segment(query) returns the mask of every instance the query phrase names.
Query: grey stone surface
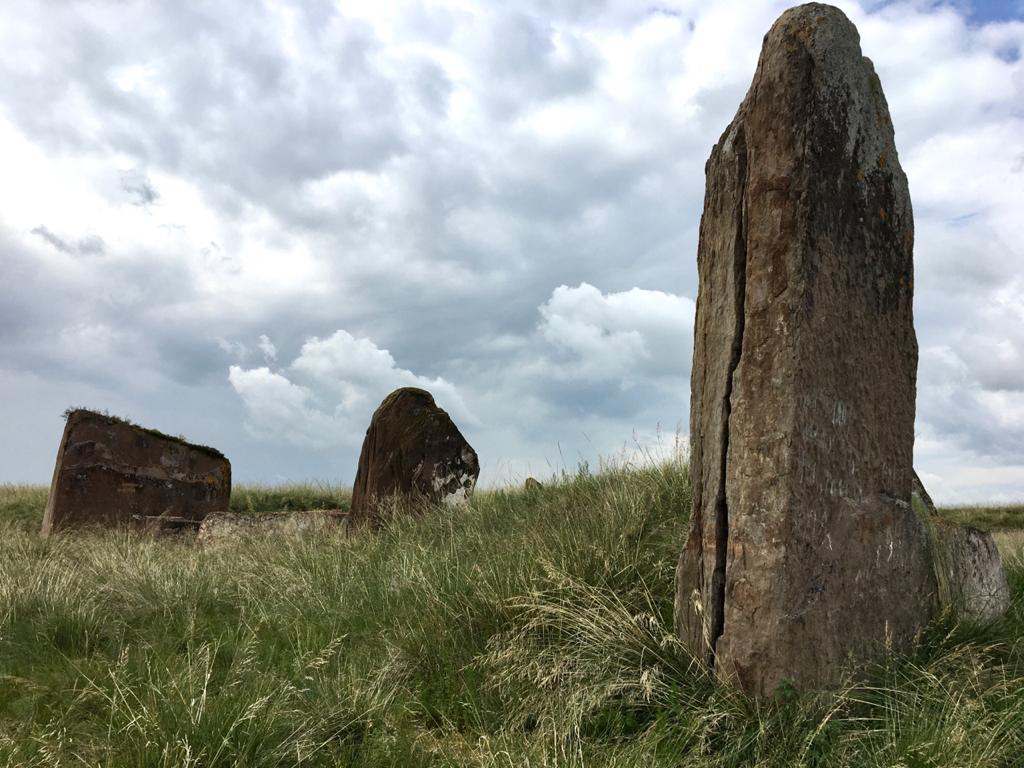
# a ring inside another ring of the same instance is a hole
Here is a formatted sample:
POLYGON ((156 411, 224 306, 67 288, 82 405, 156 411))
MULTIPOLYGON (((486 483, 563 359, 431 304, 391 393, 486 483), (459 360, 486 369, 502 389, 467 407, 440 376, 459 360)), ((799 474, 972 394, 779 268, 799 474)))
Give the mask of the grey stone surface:
POLYGON ((944 520, 938 519, 931 522, 934 565, 938 582, 940 606, 951 611, 958 620, 974 623, 986 624, 1001 618, 1009 608, 1010 600, 1009 588, 999 551, 990 532, 944 520))
POLYGON ((769 694, 784 678, 801 687, 829 686, 850 657, 872 656, 888 645, 904 648, 934 611, 935 584, 927 553, 926 532, 910 508, 917 349, 913 320, 913 220, 907 182, 899 163, 886 102, 871 62, 861 54, 858 31, 838 8, 812 3, 785 11, 766 36, 751 89, 709 157, 698 251, 699 286, 691 384, 691 470, 693 509, 689 533, 676 571, 676 627, 681 639, 722 677, 755 694, 769 694))

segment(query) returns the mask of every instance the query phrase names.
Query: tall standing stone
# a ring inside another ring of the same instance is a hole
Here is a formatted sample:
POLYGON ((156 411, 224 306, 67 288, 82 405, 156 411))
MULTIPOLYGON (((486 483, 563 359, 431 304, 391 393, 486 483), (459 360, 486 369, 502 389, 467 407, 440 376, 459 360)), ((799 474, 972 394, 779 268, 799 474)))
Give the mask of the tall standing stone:
POLYGON ((354 484, 350 520, 354 526, 365 523, 380 524, 391 500, 398 499, 455 505, 465 502, 472 493, 479 474, 479 464, 477 454, 445 411, 437 406, 431 394, 425 390, 407 387, 396 390, 387 396, 374 413, 364 439, 354 484))
POLYGON ((198 522, 211 512, 228 509, 231 489, 231 468, 228 459, 212 448, 190 444, 181 439, 143 428, 114 417, 85 410, 69 411, 58 454, 42 527, 43 536, 59 528, 97 526, 106 527, 144 524, 151 518, 172 518, 198 522))
POLYGON ((906 646, 934 610, 935 583, 928 559, 925 530, 910 509, 917 347, 912 318, 913 224, 907 182, 898 160, 886 101, 870 60, 862 56, 856 27, 837 8, 812 2, 786 11, 766 35, 751 89, 709 157, 698 253, 699 288, 691 385, 691 471, 694 507, 688 537, 677 568, 675 623, 682 640, 725 678, 754 694, 769 694, 785 678, 804 688, 828 685, 848 659, 906 646))

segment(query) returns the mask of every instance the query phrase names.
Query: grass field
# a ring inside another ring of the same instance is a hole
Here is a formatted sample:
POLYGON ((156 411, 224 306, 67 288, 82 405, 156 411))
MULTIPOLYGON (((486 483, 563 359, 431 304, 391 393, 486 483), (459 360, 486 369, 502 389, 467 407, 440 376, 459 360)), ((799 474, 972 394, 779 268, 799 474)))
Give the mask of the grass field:
MULTIPOLYGON (((708 678, 671 637, 672 577, 689 507, 689 484, 682 466, 670 465, 572 476, 534 492, 479 492, 469 508, 402 522, 382 534, 316 534, 299 538, 254 536, 204 550, 181 538, 152 539, 120 533, 77 535, 42 541, 36 536, 46 492, 38 487, 0 486, 0 765, 73 766, 745 766, 1024 766, 1024 562, 1006 552, 1015 604, 1006 620, 983 631, 936 619, 909 657, 887 659, 861 679, 830 693, 800 694, 784 689, 773 700, 751 701, 708 678)), ((346 508, 348 491, 331 487, 237 488, 231 506, 254 513, 284 508, 346 508)), ((1012 548, 1024 523, 1024 508, 949 510, 954 517, 1000 528, 1001 543, 1012 548)))

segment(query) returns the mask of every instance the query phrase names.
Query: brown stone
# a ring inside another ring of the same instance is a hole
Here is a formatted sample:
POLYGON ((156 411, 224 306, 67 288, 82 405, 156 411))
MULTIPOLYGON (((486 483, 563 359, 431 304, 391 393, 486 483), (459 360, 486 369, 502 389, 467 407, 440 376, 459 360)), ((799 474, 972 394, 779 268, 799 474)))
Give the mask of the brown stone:
POLYGON ((694 501, 689 533, 677 570, 675 622, 681 639, 724 678, 755 694, 771 693, 784 679, 804 688, 834 683, 847 660, 906 646, 933 612, 935 584, 927 554, 926 533, 910 507, 917 348, 912 319, 913 228, 908 186, 898 159, 885 98, 870 61, 861 55, 857 30, 838 8, 810 3, 786 11, 767 33, 751 89, 706 163, 706 193, 698 249, 699 288, 691 385, 691 475, 694 501))
POLYGON ((455 505, 465 502, 472 493, 479 474, 478 456, 446 412, 437 405, 429 392, 415 388, 401 388, 388 395, 374 413, 363 443, 353 489, 351 519, 353 526, 369 522, 377 526, 389 515, 395 500, 455 505))
POLYGON ((933 559, 938 585, 939 601, 942 608, 949 610, 958 621, 980 624, 990 623, 1002 617, 1009 608, 1010 600, 1009 586, 998 549, 990 532, 936 518, 931 522, 933 559))
POLYGON ((131 424, 115 417, 84 410, 76 410, 68 413, 43 520, 42 535, 67 527, 98 526, 109 527, 153 524, 151 518, 160 517, 200 520, 210 512, 228 507, 231 488, 230 461, 217 451, 131 424))

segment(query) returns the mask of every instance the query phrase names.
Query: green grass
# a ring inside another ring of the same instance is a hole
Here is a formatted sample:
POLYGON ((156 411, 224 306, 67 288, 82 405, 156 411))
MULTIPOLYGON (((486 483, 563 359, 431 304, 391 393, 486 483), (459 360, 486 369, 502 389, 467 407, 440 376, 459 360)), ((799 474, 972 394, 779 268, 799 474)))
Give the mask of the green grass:
MULTIPOLYGON (((801 694, 784 690, 774 700, 749 700, 700 671, 671 635, 672 577, 689 507, 689 483, 682 466, 670 464, 627 471, 582 472, 533 492, 481 491, 466 510, 435 510, 382 532, 274 537, 254 535, 205 551, 180 538, 152 539, 114 532, 67 535, 43 542, 36 534, 46 491, 18 486, 0 486, 0 766, 643 766, 1018 766, 1024 754, 1024 563, 1008 561, 1015 606, 1005 621, 982 632, 937 619, 910 656, 885 660, 864 679, 829 693, 801 694)), ((328 487, 237 488, 232 508, 257 512, 281 508, 347 508, 347 491, 328 487)))
POLYGON ((351 489, 320 483, 294 483, 276 486, 260 485, 237 485, 233 487, 230 503, 231 511, 255 514, 287 510, 292 511, 327 509, 349 510, 351 502, 351 489))
POLYGON ((950 508, 943 508, 939 510, 942 517, 948 518, 960 523, 974 526, 986 530, 998 531, 1019 530, 1024 529, 1024 504, 1010 505, 978 505, 950 508))
MULTIPOLYGON (((328 509, 349 510, 352 490, 323 483, 293 483, 285 485, 271 486, 250 484, 234 485, 229 508, 234 512, 256 514, 286 510, 290 511, 328 509)), ((39 530, 48 493, 47 486, 16 484, 1 484, 0 489, 0 526, 19 528, 25 531, 39 530)))
POLYGON ((26 531, 39 530, 47 500, 49 488, 45 486, 18 484, 0 484, 0 526, 7 528, 19 528, 26 531))

